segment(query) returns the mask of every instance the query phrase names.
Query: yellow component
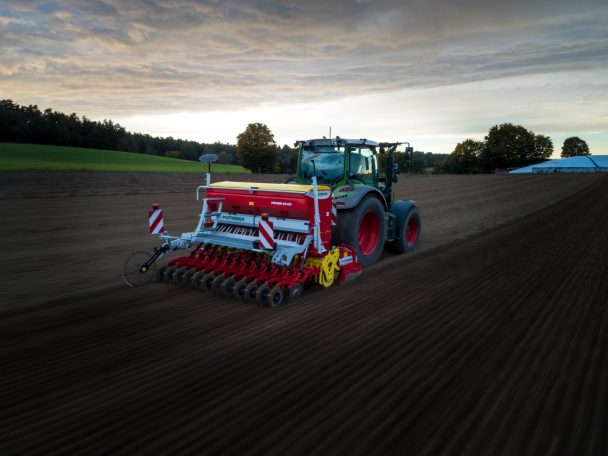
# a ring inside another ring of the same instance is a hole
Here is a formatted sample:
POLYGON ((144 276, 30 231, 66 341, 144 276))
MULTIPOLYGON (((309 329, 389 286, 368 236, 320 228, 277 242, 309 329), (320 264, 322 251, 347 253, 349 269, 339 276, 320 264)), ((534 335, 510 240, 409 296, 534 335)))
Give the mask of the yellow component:
MULTIPOLYGON (((313 190, 313 186, 309 184, 284 184, 262 183, 227 181, 223 181, 211 184, 211 187, 224 188, 241 189, 250 190, 248 189, 259 190, 269 190, 288 191, 305 193, 313 190)), ((322 185, 318 185, 318 190, 321 191, 331 190, 330 186, 322 185)))
POLYGON ((306 264, 309 266, 318 268, 319 272, 315 279, 316 282, 326 288, 332 285, 337 277, 336 273, 340 270, 339 264, 340 252, 338 248, 334 247, 324 258, 310 258, 306 260, 306 264))
POLYGON ((254 206, 254 202, 253 201, 249 201, 249 206, 254 206))

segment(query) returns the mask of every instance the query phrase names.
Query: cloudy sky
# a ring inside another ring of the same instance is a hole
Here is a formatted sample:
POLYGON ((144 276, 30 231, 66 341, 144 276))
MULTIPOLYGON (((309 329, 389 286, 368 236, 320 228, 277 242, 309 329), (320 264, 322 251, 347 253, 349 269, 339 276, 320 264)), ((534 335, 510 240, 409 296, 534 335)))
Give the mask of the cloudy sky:
POLYGON ((381 140, 408 140, 419 150, 450 153, 458 142, 470 137, 482 139, 492 125, 511 121, 553 138, 557 156, 566 137, 576 135, 587 140, 594 154, 608 154, 608 0, 336 0, 281 1, 115 0, 72 0, 10 1, 0 2, 0 97, 98 119, 111 118, 132 131, 210 142, 233 142, 249 122, 266 122, 281 145, 300 139, 327 135, 331 125, 333 135, 381 140))

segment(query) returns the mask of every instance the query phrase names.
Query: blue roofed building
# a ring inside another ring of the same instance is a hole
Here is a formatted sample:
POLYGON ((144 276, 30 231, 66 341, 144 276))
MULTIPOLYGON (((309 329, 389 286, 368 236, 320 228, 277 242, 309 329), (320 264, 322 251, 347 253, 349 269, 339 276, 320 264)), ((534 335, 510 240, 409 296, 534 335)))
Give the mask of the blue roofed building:
POLYGON ((590 155, 588 156, 578 156, 548 161, 520 168, 510 171, 510 174, 545 173, 596 173, 601 172, 608 173, 608 155, 590 155))

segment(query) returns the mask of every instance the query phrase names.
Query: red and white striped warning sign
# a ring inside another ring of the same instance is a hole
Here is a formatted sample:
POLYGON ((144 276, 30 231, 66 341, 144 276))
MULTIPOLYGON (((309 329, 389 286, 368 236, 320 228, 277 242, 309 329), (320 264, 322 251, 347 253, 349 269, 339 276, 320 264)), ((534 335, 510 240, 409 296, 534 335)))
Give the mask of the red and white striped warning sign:
POLYGON ((332 227, 337 225, 337 208, 335 204, 336 203, 332 203, 331 222, 332 227))
POLYGON ((164 227, 163 216, 162 211, 158 205, 153 205, 152 209, 148 211, 149 215, 149 225, 150 233, 154 235, 164 232, 164 227))
POLYGON ((266 249, 274 249, 275 244, 274 242, 273 223, 270 221, 261 219, 258 224, 259 234, 259 244, 261 248, 266 249))

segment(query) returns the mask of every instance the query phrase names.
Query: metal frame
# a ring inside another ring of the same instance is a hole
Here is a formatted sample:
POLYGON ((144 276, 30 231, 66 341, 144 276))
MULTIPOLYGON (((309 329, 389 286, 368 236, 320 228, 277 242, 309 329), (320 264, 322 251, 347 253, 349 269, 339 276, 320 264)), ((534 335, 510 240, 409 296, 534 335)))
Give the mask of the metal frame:
MULTIPOLYGON (((165 240, 162 249, 189 249, 194 244, 210 244, 255 252, 272 254, 272 263, 285 266, 290 266, 295 256, 301 254, 306 254, 311 242, 320 255, 327 251, 323 245, 320 234, 319 192, 316 177, 312 178, 312 195, 314 202, 314 223, 312 235, 310 233, 310 222, 306 220, 272 217, 268 218, 273 224, 276 231, 296 233, 297 237, 293 240, 275 238, 275 247, 272 251, 260 248, 257 234, 241 234, 219 229, 220 224, 257 229, 256 219, 261 219, 261 216, 225 213, 222 209, 224 198, 203 198, 202 207, 198 223, 194 232, 187 232, 178 237, 172 236, 167 232, 161 234, 158 238, 165 240), (219 201, 218 210, 214 212, 209 212, 210 201, 219 201), (211 226, 207 228, 208 222, 212 222, 211 226), (242 220, 234 220, 235 216, 242 220)), ((251 189, 221 187, 234 190, 243 190, 279 193, 293 193, 302 194, 302 192, 292 191, 272 190, 249 188, 251 189)), ((200 189, 210 188, 210 177, 207 173, 206 185, 199 186, 196 191, 197 202, 200 199, 200 189)), ((323 197, 331 195, 331 191, 322 191, 323 197)))

